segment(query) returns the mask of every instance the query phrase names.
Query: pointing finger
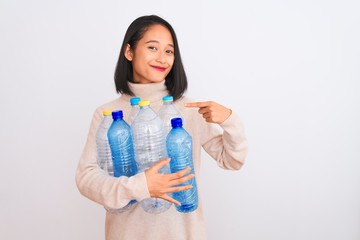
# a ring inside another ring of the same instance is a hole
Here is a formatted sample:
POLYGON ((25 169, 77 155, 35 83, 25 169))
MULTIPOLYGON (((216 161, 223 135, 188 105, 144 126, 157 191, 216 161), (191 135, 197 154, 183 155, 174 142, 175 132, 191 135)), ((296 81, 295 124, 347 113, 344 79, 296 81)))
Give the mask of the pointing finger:
POLYGON ((210 102, 206 102, 208 101, 204 102, 195 102, 185 103, 185 105, 183 106, 188 107, 196 107, 200 108, 209 106, 210 104, 210 102))

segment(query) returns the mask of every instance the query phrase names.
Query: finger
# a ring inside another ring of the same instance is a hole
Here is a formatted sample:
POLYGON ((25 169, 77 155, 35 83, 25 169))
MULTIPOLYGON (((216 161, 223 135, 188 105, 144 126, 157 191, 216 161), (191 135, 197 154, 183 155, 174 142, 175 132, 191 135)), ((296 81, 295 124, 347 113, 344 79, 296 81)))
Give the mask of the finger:
POLYGON ((180 186, 168 188, 164 191, 167 193, 171 193, 183 191, 188 190, 193 188, 193 186, 191 185, 186 185, 184 186, 180 186))
POLYGON ((171 180, 171 185, 174 186, 179 185, 186 182, 190 180, 194 177, 194 174, 190 174, 188 175, 178 179, 171 180))
POLYGON ((204 102, 195 102, 185 103, 185 105, 183 106, 188 107, 196 107, 200 108, 209 106, 210 104, 210 102, 206 101, 204 102))
POLYGON ((213 121, 212 118, 205 118, 205 121, 209 123, 215 123, 214 119, 213 121))
POLYGON ((211 111, 209 107, 201 107, 200 109, 199 107, 198 113, 203 114, 208 113, 212 112, 211 111))
POLYGON ((184 169, 175 173, 171 174, 170 175, 170 180, 178 179, 182 177, 191 171, 191 169, 192 168, 188 167, 184 169))
POLYGON ((155 171, 157 172, 164 166, 168 163, 170 162, 170 158, 166 158, 166 159, 160 161, 152 166, 150 169, 155 171))
POLYGON ((161 197, 161 198, 172 203, 176 205, 181 206, 181 203, 176 200, 165 194, 161 197))
POLYGON ((205 113, 202 115, 204 116, 202 117, 206 119, 211 118, 211 113, 205 113))

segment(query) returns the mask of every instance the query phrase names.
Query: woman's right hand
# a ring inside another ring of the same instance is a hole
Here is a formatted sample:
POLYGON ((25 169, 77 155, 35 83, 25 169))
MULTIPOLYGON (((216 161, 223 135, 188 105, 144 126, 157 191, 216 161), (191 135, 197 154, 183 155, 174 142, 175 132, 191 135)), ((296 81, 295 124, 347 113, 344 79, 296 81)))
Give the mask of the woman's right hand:
POLYGON ((182 204, 166 194, 191 189, 193 185, 177 186, 193 178, 195 176, 192 174, 186 175, 192 169, 188 168, 171 174, 162 174, 158 171, 164 166, 170 162, 170 158, 162 160, 157 163, 149 169, 145 171, 145 175, 147 180, 148 189, 151 197, 164 199, 177 205, 181 205, 182 204))

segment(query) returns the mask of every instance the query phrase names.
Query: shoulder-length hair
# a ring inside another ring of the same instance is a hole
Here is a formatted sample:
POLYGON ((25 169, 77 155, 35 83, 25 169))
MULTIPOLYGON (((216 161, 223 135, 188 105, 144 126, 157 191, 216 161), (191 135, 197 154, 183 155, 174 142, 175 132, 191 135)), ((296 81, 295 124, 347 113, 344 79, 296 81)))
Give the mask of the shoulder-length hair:
POLYGON ((133 72, 132 63, 125 58, 125 51, 128 43, 133 51, 137 46, 137 44, 142 38, 150 26, 159 24, 167 28, 170 32, 172 36, 174 44, 174 62, 171 70, 166 77, 165 82, 166 87, 169 92, 169 94, 173 96, 174 100, 181 98, 185 92, 188 84, 186 74, 182 62, 180 52, 176 35, 174 30, 170 24, 159 16, 153 15, 146 16, 143 16, 136 19, 130 24, 125 34, 115 71, 114 78, 117 93, 123 93, 134 97, 134 95, 129 86, 129 82, 134 82, 133 77, 133 72))

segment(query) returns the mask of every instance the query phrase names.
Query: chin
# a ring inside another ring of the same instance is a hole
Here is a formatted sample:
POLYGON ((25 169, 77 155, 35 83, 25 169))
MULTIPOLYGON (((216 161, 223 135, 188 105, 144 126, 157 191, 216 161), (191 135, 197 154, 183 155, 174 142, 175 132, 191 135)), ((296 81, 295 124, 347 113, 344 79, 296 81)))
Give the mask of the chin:
POLYGON ((161 82, 166 78, 163 78, 159 79, 152 79, 148 81, 154 83, 160 83, 161 82))

